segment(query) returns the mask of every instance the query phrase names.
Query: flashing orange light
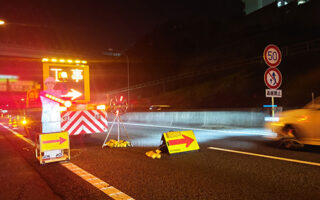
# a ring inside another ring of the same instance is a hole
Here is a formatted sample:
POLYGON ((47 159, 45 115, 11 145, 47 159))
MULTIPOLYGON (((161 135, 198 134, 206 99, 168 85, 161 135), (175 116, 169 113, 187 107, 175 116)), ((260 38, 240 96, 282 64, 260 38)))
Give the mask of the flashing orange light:
POLYGON ((22 119, 22 124, 25 125, 27 124, 27 120, 25 118, 23 121, 22 119))
POLYGON ((45 98, 46 97, 52 100, 65 105, 65 107, 70 107, 72 105, 71 101, 65 101, 54 96, 49 94, 45 94, 45 98))
POLYGON ((106 108, 106 106, 104 105, 98 105, 97 108, 99 110, 105 110, 106 108))
POLYGON ((74 62, 78 64, 82 62, 80 60, 77 60, 74 62))
POLYGON ((64 59, 60 59, 59 62, 64 63, 66 61, 64 59))
POLYGON ((43 57, 42 62, 48 62, 50 60, 48 58, 44 58, 43 57))
POLYGON ((66 108, 71 107, 72 103, 69 101, 65 101, 64 103, 65 107, 68 107, 66 108))
POLYGON ((87 64, 87 61, 83 61, 85 60, 81 61, 82 64, 87 64))
POLYGON ((53 58, 50 60, 53 62, 57 62, 57 59, 53 58))
POLYGON ((73 63, 73 60, 69 59, 66 61, 69 63, 73 63))

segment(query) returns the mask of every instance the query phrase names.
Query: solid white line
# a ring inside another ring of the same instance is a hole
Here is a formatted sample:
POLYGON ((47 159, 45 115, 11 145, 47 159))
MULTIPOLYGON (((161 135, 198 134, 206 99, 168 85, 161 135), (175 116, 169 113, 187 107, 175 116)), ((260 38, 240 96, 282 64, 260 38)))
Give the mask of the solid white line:
POLYGON ((11 132, 18 137, 28 143, 34 147, 35 145, 35 143, 31 140, 27 138, 24 137, 24 136, 17 132, 11 129, 10 128, 5 126, 1 123, 0 124, 1 126, 5 128, 9 131, 11 132))
POLYGON ((113 186, 107 186, 109 187, 104 187, 99 190, 103 190, 101 191, 108 189, 110 189, 108 188, 113 186))
POLYGON ((94 183, 91 185, 98 185, 105 184, 105 182, 101 181, 103 182, 94 183))
POLYGON ((89 178, 91 179, 86 179, 86 181, 98 180, 98 178, 89 178))
POLYGON ((316 166, 320 166, 320 163, 305 161, 293 159, 285 158, 281 157, 271 156, 260 154, 253 153, 247 152, 239 151, 228 149, 219 148, 215 147, 208 147, 208 149, 211 149, 221 151, 236 153, 241 154, 253 156, 267 158, 271 159, 280 160, 284 161, 297 163, 311 165, 316 166))
POLYGON ((120 192, 122 191, 110 194, 108 195, 110 196, 119 195, 124 193, 120 192))
MULTIPOLYGON (((92 178, 98 178, 94 176, 82 169, 76 165, 70 162, 68 163, 58 163, 68 169, 74 173, 77 174, 76 172, 78 171, 82 171, 84 174, 77 175, 80 177, 84 180, 85 180, 97 188, 96 183, 93 184, 88 181, 88 179, 82 178, 88 176, 92 176, 92 178), (77 170, 74 170, 75 169, 77 170)), ((25 141, 26 142, 33 146, 35 146, 34 142, 26 138, 22 135, 17 132, 12 130, 13 129, 7 128, 6 129, 14 134, 18 137, 25 141)), ((98 185, 104 184, 109 185, 108 183, 102 181, 97 184, 98 185)), ((123 198, 121 198, 113 197, 107 194, 110 197, 116 200, 121 199, 123 198)), ((0 125, 3 127, 5 127, 1 122, 0 125)), ((111 186, 108 186, 117 190, 119 190, 111 186)), ((133 199, 133 198, 127 195, 128 197, 128 198, 133 199)), ((98 188, 100 191, 104 191, 102 190, 98 188)), ((123 193, 124 194, 126 195, 127 194, 123 193)))

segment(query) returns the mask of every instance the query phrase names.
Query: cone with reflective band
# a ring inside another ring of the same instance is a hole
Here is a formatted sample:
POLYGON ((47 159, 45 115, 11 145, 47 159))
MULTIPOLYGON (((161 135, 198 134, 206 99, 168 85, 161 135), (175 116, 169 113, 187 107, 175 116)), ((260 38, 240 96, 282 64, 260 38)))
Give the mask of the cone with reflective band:
POLYGON ((8 122, 9 126, 12 126, 12 120, 10 116, 9 120, 9 124, 8 122))
POLYGON ((15 118, 13 120, 12 127, 13 129, 17 129, 17 122, 15 118))

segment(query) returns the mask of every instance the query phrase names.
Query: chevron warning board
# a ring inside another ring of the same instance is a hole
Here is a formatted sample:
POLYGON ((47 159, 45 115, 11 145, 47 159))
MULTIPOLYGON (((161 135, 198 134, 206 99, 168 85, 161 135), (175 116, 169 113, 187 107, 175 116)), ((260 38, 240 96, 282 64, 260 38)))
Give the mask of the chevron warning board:
POLYGON ((71 135, 90 134, 96 133, 107 132, 108 125, 107 120, 107 113, 106 111, 96 110, 83 110, 81 111, 70 111, 62 112, 61 116, 62 120, 61 126, 64 131, 68 131, 70 136, 71 135))

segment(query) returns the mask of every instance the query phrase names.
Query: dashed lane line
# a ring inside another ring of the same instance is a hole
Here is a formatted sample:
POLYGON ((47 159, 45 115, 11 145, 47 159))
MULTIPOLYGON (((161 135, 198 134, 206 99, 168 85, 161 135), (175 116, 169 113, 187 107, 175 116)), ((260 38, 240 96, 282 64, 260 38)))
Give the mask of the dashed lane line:
MULTIPOLYGON (((107 183, 93 175, 82 169, 76 165, 70 162, 65 162, 60 164, 89 183, 113 199, 118 200, 134 200, 133 198, 124 193, 107 183)), ((19 133, 13 130, 1 123, 0 124, 0 125, 21 139, 28 143, 34 147, 35 147, 35 143, 31 140, 25 137, 19 133)))
POLYGON ((271 159, 280 160, 284 161, 297 163, 311 165, 316 166, 320 166, 320 163, 305 161, 293 159, 286 158, 273 156, 266 155, 253 153, 247 152, 239 151, 228 149, 219 148, 215 147, 208 147, 208 149, 216 150, 221 151, 236 153, 241 154, 253 156, 267 158, 271 159))

